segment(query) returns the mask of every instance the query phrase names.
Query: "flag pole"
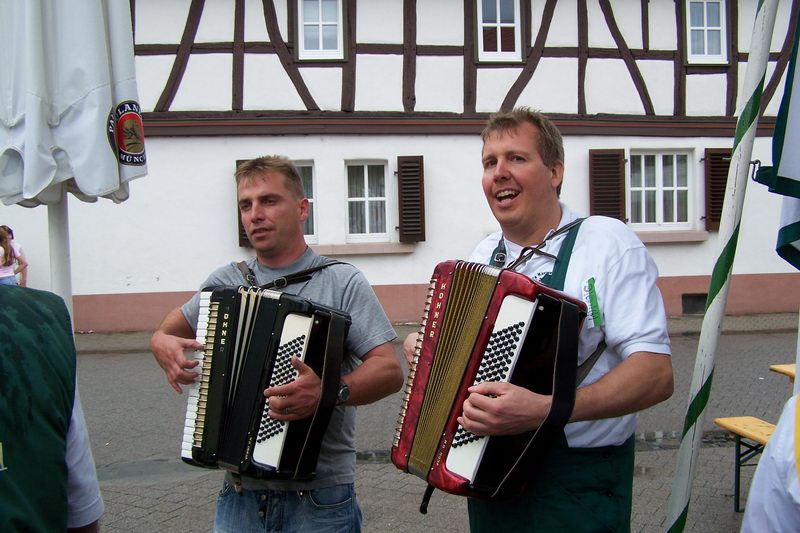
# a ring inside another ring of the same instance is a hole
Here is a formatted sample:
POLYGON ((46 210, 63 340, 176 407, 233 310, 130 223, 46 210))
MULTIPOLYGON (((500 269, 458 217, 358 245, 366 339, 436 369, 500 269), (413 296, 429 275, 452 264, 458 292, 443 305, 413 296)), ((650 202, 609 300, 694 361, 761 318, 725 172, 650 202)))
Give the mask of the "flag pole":
POLYGON ((712 273, 698 347, 690 395, 667 514, 666 531, 670 533, 683 531, 687 519, 691 490, 703 428, 703 420, 710 393, 714 369, 714 358, 717 347, 729 289, 730 276, 738 238, 743 203, 759 112, 766 68, 777 8, 777 0, 759 0, 756 15, 742 94, 744 104, 738 115, 732 157, 728 175, 719 233, 720 251, 712 273))

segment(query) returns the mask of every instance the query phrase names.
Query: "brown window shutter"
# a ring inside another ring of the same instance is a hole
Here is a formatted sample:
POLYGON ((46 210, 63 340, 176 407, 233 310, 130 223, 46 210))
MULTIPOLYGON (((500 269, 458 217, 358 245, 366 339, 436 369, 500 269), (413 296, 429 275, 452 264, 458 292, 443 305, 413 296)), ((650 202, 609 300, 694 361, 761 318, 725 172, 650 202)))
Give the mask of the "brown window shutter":
POLYGON ((251 248, 252 246, 247 236, 242 224, 241 219, 238 215, 238 205, 236 211, 237 215, 238 227, 238 246, 243 247, 251 248))
POLYGON ((607 149, 603 150, 589 150, 590 198, 590 214, 595 215, 602 215, 626 221, 625 210, 625 158, 623 149, 607 149))
MULTIPOLYGON (((237 221, 238 235, 238 243, 239 247, 253 248, 247 236, 241 221, 241 219, 237 202, 235 213, 237 221)), ((248 160, 236 160, 236 168, 240 165, 248 160)), ((235 180, 234 182, 234 187, 236 187, 235 180)), ((238 199, 238 193, 237 196, 238 199)))
POLYGON ((721 219, 730 160, 732 153, 732 149, 712 149, 710 148, 705 150, 705 225, 707 231, 719 230, 720 222, 721 219))
POLYGON ((397 160, 399 215, 399 241, 405 243, 425 241, 424 178, 423 156, 398 156, 397 160))

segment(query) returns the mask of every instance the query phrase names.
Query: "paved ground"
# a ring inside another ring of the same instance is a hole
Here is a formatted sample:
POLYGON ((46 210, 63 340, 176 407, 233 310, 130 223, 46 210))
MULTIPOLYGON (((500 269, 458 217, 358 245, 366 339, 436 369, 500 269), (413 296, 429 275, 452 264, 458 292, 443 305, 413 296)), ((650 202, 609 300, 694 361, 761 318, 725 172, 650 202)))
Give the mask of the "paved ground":
MULTIPOLYGON (((103 532, 209 532, 222 473, 185 466, 178 458, 186 398, 173 393, 148 351, 149 332, 107 334, 93 333, 77 334, 79 382, 106 508, 102 522, 103 532)), ((686 530, 696 532, 737 532, 742 515, 732 512, 733 450, 731 441, 713 423, 713 417, 750 414, 774 422, 792 389, 787 378, 768 371, 768 364, 794 361, 797 339, 797 314, 726 317, 716 361, 714 384, 704 424, 705 444, 701 449, 686 530)), ((467 532, 465 499, 435 492, 427 516, 416 511, 425 486, 421 479, 398 471, 387 459, 400 399, 399 394, 358 410, 359 457, 356 486, 364 516, 365 532, 467 532)), ((682 426, 694 364, 700 320, 688 318, 670 320, 676 388, 673 398, 642 413, 637 434, 636 469, 632 531, 662 531, 676 462, 676 449, 682 426)), ((745 469, 743 476, 743 503, 752 470, 745 469)), ((397 328, 401 335, 414 328, 397 328)))

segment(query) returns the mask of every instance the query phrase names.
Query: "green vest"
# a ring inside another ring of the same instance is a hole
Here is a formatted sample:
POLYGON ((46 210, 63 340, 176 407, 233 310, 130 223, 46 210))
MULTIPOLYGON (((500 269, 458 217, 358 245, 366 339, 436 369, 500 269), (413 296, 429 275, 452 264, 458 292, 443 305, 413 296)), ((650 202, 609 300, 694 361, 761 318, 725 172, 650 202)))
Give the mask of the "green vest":
POLYGON ((67 530, 67 470, 65 461, 66 443, 74 400, 76 371, 76 357, 70 317, 62 299, 51 293, 13 286, 0 285, 0 531, 52 532, 67 530))

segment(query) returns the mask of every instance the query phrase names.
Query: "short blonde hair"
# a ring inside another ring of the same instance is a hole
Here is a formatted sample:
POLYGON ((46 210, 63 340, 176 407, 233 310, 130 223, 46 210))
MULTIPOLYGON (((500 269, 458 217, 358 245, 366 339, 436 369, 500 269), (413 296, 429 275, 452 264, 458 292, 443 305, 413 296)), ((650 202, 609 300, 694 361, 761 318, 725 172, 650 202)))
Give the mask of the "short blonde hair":
POLYGON ((491 115, 481 135, 483 142, 493 133, 504 133, 517 128, 527 121, 539 130, 538 143, 538 151, 544 163, 549 167, 557 161, 564 163, 564 152, 562 136, 556 126, 544 115, 540 112, 523 106, 516 108, 509 112, 500 112, 491 115))
POLYGON ((293 162, 284 156, 273 155, 271 156, 263 156, 241 163, 237 168, 234 175, 238 186, 243 179, 251 179, 257 176, 272 172, 278 173, 284 176, 287 189, 298 199, 306 198, 301 179, 296 167, 293 162))

